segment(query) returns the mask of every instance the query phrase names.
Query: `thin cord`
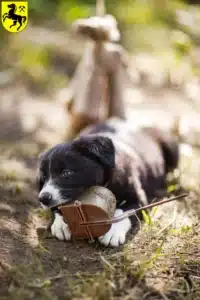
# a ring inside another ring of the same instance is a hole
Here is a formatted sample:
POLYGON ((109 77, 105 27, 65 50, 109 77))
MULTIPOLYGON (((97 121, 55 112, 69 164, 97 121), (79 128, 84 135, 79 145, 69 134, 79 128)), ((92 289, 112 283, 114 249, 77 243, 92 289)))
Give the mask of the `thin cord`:
POLYGON ((125 212, 121 215, 117 217, 115 217, 111 219, 94 221, 91 221, 80 224, 81 226, 90 225, 101 225, 117 223, 117 222, 121 221, 126 218, 134 215, 138 212, 145 209, 149 209, 155 206, 161 205, 176 200, 185 198, 189 194, 184 194, 170 198, 164 199, 160 201, 146 205, 142 207, 136 209, 132 209, 125 212))

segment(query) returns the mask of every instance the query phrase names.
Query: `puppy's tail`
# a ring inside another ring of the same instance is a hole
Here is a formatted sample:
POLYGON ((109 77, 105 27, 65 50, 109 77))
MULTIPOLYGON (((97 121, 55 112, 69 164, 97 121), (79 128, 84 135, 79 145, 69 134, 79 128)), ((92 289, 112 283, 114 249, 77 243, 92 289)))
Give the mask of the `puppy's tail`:
POLYGON ((166 171, 168 172, 173 170, 173 169, 177 168, 179 161, 179 138, 171 132, 158 129, 159 128, 145 128, 145 132, 146 132, 152 136, 154 140, 155 140, 159 143, 162 150, 165 162, 166 171))

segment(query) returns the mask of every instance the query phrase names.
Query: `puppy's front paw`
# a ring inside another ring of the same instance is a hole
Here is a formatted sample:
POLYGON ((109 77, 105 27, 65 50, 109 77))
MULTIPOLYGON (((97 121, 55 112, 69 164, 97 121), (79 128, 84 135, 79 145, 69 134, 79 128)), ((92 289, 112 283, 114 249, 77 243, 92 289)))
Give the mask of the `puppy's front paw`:
POLYGON ((71 238, 71 233, 69 229, 69 227, 64 221, 62 216, 56 213, 55 215, 55 219, 51 227, 51 231, 52 235, 56 237, 57 239, 62 240, 70 240, 71 238))
MULTIPOLYGON (((109 231, 103 236, 99 238, 99 242, 104 245, 107 246, 109 245, 113 247, 117 247, 120 245, 124 244, 126 240, 126 236, 131 227, 131 222, 129 218, 127 218, 121 221, 122 222, 112 224, 112 225, 109 231)), ((117 209, 115 212, 114 217, 116 217, 122 214, 124 212, 120 209, 117 209)))

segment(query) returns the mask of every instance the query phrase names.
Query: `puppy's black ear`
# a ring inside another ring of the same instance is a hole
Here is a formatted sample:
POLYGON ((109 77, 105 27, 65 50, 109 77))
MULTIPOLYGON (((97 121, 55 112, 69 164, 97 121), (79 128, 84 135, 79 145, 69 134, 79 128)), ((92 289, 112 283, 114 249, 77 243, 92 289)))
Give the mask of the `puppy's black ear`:
POLYGON ((115 151, 113 143, 111 139, 106 137, 99 137, 101 136, 95 137, 91 137, 86 136, 88 137, 83 137, 78 139, 74 141, 72 147, 81 154, 87 157, 100 162, 103 166, 111 168, 114 168, 115 164, 115 151))
POLYGON ((54 149, 54 147, 53 147, 48 150, 46 150, 42 152, 38 155, 38 161, 40 162, 46 157, 50 154, 51 154, 54 149))

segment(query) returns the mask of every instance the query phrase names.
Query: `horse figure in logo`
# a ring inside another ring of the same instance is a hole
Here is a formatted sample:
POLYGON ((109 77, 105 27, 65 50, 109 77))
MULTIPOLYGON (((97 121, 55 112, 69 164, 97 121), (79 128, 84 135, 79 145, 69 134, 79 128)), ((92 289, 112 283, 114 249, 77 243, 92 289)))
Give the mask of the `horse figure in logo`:
POLYGON ((10 8, 9 12, 4 14, 2 17, 3 19, 3 23, 7 18, 13 20, 13 24, 9 27, 12 28, 12 27, 17 25, 17 21, 19 24, 19 28, 18 26, 17 31, 21 28, 22 24, 22 21, 24 24, 27 18, 26 16, 23 16, 16 14, 15 13, 17 9, 15 4, 13 3, 8 5, 8 8, 10 8))

